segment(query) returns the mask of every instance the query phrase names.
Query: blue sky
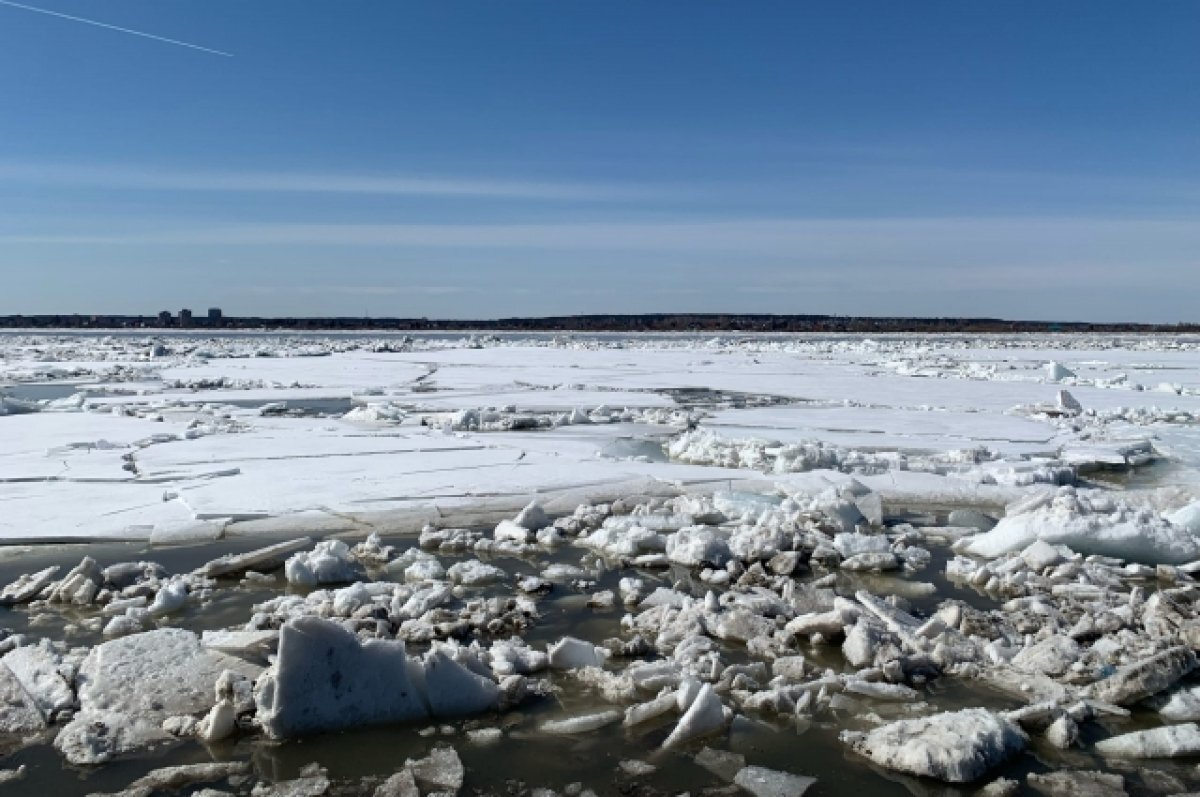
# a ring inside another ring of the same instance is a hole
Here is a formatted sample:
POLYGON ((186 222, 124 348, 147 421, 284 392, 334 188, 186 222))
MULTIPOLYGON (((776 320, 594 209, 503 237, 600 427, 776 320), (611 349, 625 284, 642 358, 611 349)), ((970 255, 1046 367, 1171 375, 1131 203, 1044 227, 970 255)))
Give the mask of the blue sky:
POLYGON ((606 312, 766 312, 1166 321, 1200 320, 1200 4, 1193 2, 725 2, 660 0, 428 2, 311 0, 43 0, 30 5, 230 53, 230 57, 0 4, 0 312, 141 312, 218 305, 228 313, 468 317, 606 312))

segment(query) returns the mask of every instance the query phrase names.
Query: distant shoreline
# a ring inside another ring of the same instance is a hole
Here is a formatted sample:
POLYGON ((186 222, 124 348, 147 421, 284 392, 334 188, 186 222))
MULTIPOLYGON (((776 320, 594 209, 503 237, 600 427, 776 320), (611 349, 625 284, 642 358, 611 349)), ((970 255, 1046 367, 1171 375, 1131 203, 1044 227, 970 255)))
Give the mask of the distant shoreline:
POLYGON ((1200 333, 1200 322, 1172 324, 1093 322, 1018 321, 990 318, 932 318, 746 314, 653 314, 631 315, 603 314, 474 320, 407 318, 329 317, 195 317, 182 326, 176 316, 167 321, 158 316, 62 314, 0 316, 0 329, 59 330, 121 330, 153 332, 204 331, 357 332, 495 332, 629 333, 646 332, 672 333, 738 332, 763 334, 786 333, 1057 333, 1200 333))

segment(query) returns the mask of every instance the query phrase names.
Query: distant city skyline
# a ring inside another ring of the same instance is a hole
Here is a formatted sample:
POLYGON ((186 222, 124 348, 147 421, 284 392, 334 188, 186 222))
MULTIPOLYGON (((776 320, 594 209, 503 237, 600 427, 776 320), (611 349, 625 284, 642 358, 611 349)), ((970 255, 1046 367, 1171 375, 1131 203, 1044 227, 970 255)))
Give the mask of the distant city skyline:
POLYGON ((919 3, 548 2, 364 3, 108 0, 49 0, 33 4, 58 16, 0 3, 0 275, 0 315, 48 313, 154 314, 221 307, 227 315, 485 318, 603 313, 770 313, 1163 322, 1196 321, 1200 279, 1200 47, 1200 6, 1189 2, 919 3))

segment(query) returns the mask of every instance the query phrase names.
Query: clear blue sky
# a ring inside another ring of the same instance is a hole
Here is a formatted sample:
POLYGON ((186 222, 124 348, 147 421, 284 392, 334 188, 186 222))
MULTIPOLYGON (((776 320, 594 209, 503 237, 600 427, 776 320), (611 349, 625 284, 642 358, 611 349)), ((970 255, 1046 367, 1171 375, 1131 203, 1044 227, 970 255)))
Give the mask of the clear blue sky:
POLYGON ((1200 320, 1200 2, 1184 1, 727 2, 647 0, 313 1, 301 0, 27 0, 30 5, 230 53, 230 57, 0 4, 0 312, 141 312, 216 305, 233 314, 323 314, 482 317, 590 312, 732 311, 1169 321, 1200 320))

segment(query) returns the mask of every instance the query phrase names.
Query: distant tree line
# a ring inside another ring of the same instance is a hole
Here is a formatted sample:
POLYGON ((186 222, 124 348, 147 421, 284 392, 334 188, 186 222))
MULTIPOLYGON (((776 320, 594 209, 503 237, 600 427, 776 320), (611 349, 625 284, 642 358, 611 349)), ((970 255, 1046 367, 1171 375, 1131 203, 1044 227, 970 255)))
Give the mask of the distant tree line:
MULTIPOLYGON (((513 332, 741 332, 774 333, 803 332, 892 333, 904 332, 961 333, 1084 332, 1107 333, 1200 333, 1200 323, 1156 324, 1035 321, 1015 321, 992 318, 934 318, 748 314, 661 314, 605 314, 472 320, 452 319, 341 317, 243 317, 229 316, 189 318, 183 328, 196 329, 311 331, 455 331, 478 330, 513 332)), ((0 328, 71 329, 142 329, 149 331, 181 328, 178 319, 153 316, 61 314, 0 316, 0 328)))

